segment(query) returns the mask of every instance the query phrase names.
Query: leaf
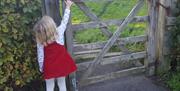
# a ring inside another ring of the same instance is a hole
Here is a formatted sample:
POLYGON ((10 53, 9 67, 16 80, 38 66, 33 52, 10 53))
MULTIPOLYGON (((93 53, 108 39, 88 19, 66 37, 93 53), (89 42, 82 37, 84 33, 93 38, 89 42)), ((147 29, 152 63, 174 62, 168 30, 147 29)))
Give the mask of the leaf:
POLYGON ((6 48, 0 48, 0 53, 4 53, 5 49, 6 48))
POLYGON ((6 0, 7 3, 10 3, 12 1, 10 0, 6 0))
POLYGON ((19 37, 15 34, 12 35, 14 39, 17 39, 19 37))
POLYGON ((8 16, 8 20, 10 21, 14 21, 14 17, 12 16, 8 16))
POLYGON ((16 28, 11 29, 14 31, 11 31, 15 34, 19 33, 18 32, 16 28))
POLYGON ((15 65, 16 70, 18 67, 19 69, 19 64, 17 62, 15 65))
POLYGON ((1 48, 3 44, 0 42, 0 48, 1 48))
POLYGON ((4 2, 0 2, 0 5, 3 6, 6 4, 4 2))
POLYGON ((9 55, 8 58, 9 61, 13 61, 14 60, 13 55, 9 55))
POLYGON ((21 81, 20 83, 20 80, 16 80, 15 84, 18 85, 20 85, 21 81))
POLYGON ((27 69, 27 67, 25 66, 23 66, 23 71, 26 71, 27 69))
POLYGON ((23 8, 23 12, 27 13, 26 12, 29 10, 27 8, 23 8))
POLYGON ((3 62, 4 61, 0 60, 0 66, 2 66, 3 62))
POLYGON ((24 4, 25 4, 25 0, 21 0, 21 3, 24 4))
POLYGON ((2 77, 4 78, 0 79, 0 84, 2 84, 7 81, 6 77, 2 77))
POLYGON ((7 33, 9 31, 7 27, 4 25, 2 25, 2 32, 7 33))
POLYGON ((11 70, 13 70, 13 67, 10 63, 9 68, 11 70))

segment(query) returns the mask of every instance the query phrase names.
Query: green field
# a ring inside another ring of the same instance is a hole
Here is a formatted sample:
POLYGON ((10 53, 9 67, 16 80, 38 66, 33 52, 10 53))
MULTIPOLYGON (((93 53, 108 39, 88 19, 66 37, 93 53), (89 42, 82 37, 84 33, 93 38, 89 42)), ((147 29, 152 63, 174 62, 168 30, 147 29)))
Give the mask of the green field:
MULTIPOLYGON (((102 20, 119 19, 124 19, 128 14, 132 8, 137 2, 139 0, 115 0, 111 2, 86 2, 86 4, 91 10, 94 13, 102 20)), ((80 43, 88 43, 100 41, 104 41, 108 39, 104 34, 103 35, 100 29, 88 29, 84 31, 75 32, 75 36, 74 36, 76 41, 80 43)), ((140 35, 144 35, 146 31, 146 23, 130 23, 125 29, 120 36, 121 37, 135 36, 140 35)), ((77 24, 85 22, 89 22, 90 21, 88 17, 86 17, 80 9, 75 5, 72 8, 72 22, 73 24, 77 24)), ((147 15, 147 6, 145 3, 144 5, 138 14, 138 16, 142 16, 147 15)), ((116 31, 117 27, 118 26, 109 26, 108 29, 109 30, 113 32, 116 31)))

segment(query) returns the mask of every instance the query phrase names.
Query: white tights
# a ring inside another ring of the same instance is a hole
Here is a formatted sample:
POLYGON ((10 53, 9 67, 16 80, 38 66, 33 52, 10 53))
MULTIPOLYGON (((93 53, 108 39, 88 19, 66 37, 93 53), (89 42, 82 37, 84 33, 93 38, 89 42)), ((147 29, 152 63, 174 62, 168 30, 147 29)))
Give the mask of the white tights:
MULTIPOLYGON (((56 78, 57 79, 57 83, 60 91, 66 91, 66 86, 65 77, 58 77, 60 78, 56 78)), ((46 79, 45 82, 46 80, 46 91, 54 91, 55 82, 55 78, 50 79, 46 79)))

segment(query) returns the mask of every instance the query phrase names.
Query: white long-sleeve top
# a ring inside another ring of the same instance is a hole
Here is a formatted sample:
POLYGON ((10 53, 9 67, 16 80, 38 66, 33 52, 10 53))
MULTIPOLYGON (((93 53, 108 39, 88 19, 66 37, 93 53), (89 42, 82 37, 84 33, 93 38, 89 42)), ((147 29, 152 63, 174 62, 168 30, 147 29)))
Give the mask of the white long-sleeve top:
MULTIPOLYGON (((66 29, 67 24, 69 19, 70 14, 70 10, 69 9, 65 9, 64 15, 61 22, 60 26, 57 27, 56 30, 57 28, 58 38, 56 40, 57 43, 61 45, 64 45, 64 33, 66 29)), ((37 54, 39 66, 39 70, 42 72, 43 68, 44 56, 44 45, 37 43, 37 54)))

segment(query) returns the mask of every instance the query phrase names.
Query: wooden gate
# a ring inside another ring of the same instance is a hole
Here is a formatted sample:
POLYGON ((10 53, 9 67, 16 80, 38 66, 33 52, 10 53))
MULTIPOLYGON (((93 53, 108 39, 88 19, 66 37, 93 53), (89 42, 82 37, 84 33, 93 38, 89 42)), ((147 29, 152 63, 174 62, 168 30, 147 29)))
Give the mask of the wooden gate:
POLYGON ((75 59, 79 57, 86 58, 90 57, 94 57, 93 61, 92 61, 77 63, 79 72, 83 72, 83 74, 79 74, 77 71, 77 75, 73 74, 69 78, 72 79, 72 84, 76 91, 77 91, 76 82, 76 78, 78 75, 78 84, 81 86, 90 84, 103 81, 105 80, 112 79, 123 76, 140 73, 145 73, 148 75, 153 75, 155 71, 155 66, 157 43, 156 39, 157 23, 157 10, 156 3, 157 5, 157 0, 139 0, 125 19, 119 20, 112 20, 102 21, 93 13, 91 11, 87 6, 84 1, 100 1, 98 0, 74 0, 75 3, 84 14, 90 18, 91 22, 84 23, 78 24, 72 24, 70 23, 66 33, 66 42, 68 51, 70 52, 75 59), (80 31, 84 29, 89 29, 92 28, 99 28, 102 32, 102 33, 108 37, 109 37, 108 41, 94 43, 84 44, 80 44, 74 43, 74 40, 73 35, 76 31, 80 31), (137 61, 137 59, 143 59, 144 62, 139 64, 138 66, 127 69, 121 70, 114 72, 102 75, 94 76, 90 76, 95 70, 98 66, 101 66, 106 67, 106 65, 113 64, 121 63, 134 60, 135 61, 137 61), (119 37, 124 29, 128 24, 134 22, 147 22, 148 27, 147 28, 147 32, 145 35, 132 37, 122 38, 119 37), (123 45, 125 45, 129 43, 137 43, 140 42, 145 42, 146 44, 146 50, 139 52, 129 52, 127 48, 123 45), (136 16, 138 11, 139 11, 144 4, 146 2, 148 3, 149 15, 145 16, 136 16), (118 46, 121 50, 121 52, 108 53, 109 49, 114 45, 118 46), (113 33, 109 31, 107 27, 113 25, 114 25, 118 26, 117 30, 113 33))

